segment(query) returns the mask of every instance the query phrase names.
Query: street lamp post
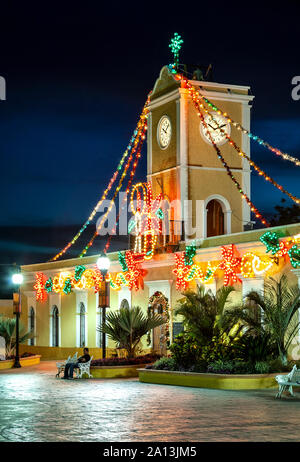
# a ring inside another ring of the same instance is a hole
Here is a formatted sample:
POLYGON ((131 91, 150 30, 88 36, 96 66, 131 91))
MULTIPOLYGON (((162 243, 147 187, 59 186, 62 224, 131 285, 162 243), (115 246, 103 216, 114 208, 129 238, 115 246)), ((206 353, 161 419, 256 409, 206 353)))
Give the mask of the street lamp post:
POLYGON ((12 277, 12 281, 14 285, 18 287, 18 292, 14 292, 13 295, 13 299, 14 313, 16 316, 16 348, 15 359, 14 368, 19 368, 21 367, 19 355, 19 320, 21 312, 21 293, 20 288, 23 281, 23 277, 21 273, 15 273, 12 277))
MULTIPOLYGON (((106 321, 106 308, 109 307, 109 282, 106 281, 106 277, 108 270, 110 266, 110 262, 109 258, 103 255, 98 258, 97 262, 97 266, 101 273, 102 277, 101 289, 99 291, 99 306, 102 310, 102 326, 104 326, 106 321)), ((104 332, 102 332, 102 358, 106 358, 106 336, 104 332)))

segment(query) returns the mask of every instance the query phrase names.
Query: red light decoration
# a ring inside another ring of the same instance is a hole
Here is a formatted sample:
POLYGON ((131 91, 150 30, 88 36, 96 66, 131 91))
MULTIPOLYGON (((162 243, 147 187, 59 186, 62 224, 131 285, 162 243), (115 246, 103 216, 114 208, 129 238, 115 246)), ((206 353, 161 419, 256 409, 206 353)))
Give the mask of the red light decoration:
POLYGON ((222 260, 218 267, 225 272, 224 277, 224 286, 232 285, 237 282, 243 282, 238 278, 237 273, 240 269, 241 258, 234 256, 235 246, 232 244, 226 248, 225 246, 222 246, 222 260))
POLYGON ((45 285, 47 280, 47 277, 42 272, 38 272, 37 274, 36 272, 36 282, 34 286, 33 285, 35 292, 36 290, 36 300, 41 302, 45 302, 47 299, 47 293, 45 289, 45 285))

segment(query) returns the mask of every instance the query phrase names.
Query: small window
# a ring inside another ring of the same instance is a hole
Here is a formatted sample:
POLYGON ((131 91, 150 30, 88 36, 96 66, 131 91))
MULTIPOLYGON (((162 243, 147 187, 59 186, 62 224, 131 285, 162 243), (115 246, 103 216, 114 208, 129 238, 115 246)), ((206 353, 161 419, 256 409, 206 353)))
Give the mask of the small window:
POLYGON ((86 342, 85 335, 85 317, 86 313, 84 304, 81 301, 80 306, 80 347, 84 347, 86 342))
MULTIPOLYGON (((29 330, 34 333, 35 327, 35 315, 34 308, 32 307, 30 308, 29 321, 29 330)), ((34 338, 31 338, 29 341, 29 345, 33 346, 34 344, 34 338)))
POLYGON ((55 306, 53 307, 52 316, 52 346, 54 347, 58 347, 59 345, 59 314, 57 306, 55 306))

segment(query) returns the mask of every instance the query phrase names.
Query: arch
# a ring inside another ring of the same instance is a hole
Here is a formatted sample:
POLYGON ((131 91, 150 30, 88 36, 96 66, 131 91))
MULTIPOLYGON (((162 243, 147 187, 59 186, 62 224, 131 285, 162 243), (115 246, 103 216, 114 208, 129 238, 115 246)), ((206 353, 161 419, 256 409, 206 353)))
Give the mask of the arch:
POLYGON ((120 309, 124 308, 128 309, 130 308, 128 300, 124 298, 121 302, 120 307, 120 309))
MULTIPOLYGON (((29 321, 28 326, 30 331, 34 333, 35 331, 35 312, 33 307, 31 306, 29 310, 29 321)), ((33 337, 29 339, 29 344, 30 346, 34 346, 35 342, 34 341, 34 337, 33 337)))
POLYGON ((216 194, 212 195, 205 199, 204 204, 204 237, 208 237, 225 234, 231 234, 231 210, 229 201, 224 197, 220 195, 216 194))
MULTIPOLYGON (((168 298, 160 291, 156 291, 149 299, 148 306, 148 315, 154 313, 162 315, 166 319, 166 323, 156 328, 152 331, 152 349, 161 354, 165 354, 170 342, 169 322, 170 318, 168 298)), ((151 345, 151 336, 149 332, 148 337, 148 345, 151 345)))
POLYGON ((59 345, 59 311, 57 306, 55 304, 52 309, 52 347, 58 347, 59 345))
POLYGON ((79 332, 79 345, 80 347, 84 347, 86 342, 86 337, 85 333, 86 329, 86 313, 85 306, 83 302, 80 302, 79 309, 80 323, 79 332))

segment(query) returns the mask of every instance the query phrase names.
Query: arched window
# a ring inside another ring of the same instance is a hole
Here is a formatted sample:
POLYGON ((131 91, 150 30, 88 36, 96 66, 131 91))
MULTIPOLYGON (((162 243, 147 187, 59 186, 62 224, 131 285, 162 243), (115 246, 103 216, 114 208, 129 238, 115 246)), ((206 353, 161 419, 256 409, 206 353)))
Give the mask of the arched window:
MULTIPOLYGON (((35 315, 34 308, 32 307, 30 308, 29 317, 29 330, 33 333, 34 333, 35 327, 35 315)), ((34 344, 34 338, 30 338, 29 341, 29 345, 33 346, 34 344)))
POLYGON ((220 202, 214 199, 207 204, 207 237, 222 235, 225 233, 224 226, 224 214, 220 202))
POLYGON ((120 310, 121 308, 125 308, 129 309, 129 304, 127 300, 128 299, 123 299, 120 305, 120 310))
POLYGON ((85 317, 86 313, 84 303, 81 302, 80 305, 80 347, 84 347, 85 345, 86 340, 85 335, 85 317))
POLYGON ((55 306, 53 307, 52 316, 52 346, 54 347, 58 347, 59 345, 59 312, 57 306, 55 306))

